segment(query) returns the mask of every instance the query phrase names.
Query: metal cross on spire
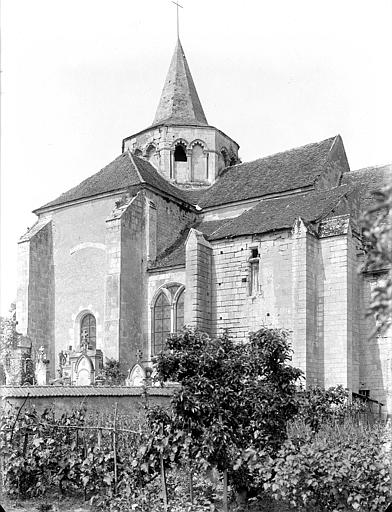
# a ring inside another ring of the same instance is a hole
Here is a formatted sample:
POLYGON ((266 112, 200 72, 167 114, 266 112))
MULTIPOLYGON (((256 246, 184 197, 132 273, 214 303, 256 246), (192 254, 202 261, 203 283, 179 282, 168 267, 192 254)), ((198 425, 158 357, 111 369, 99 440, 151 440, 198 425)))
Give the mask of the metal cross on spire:
POLYGON ((180 4, 172 0, 171 0, 173 4, 177 5, 176 6, 177 16, 177 39, 179 39, 179 11, 178 7, 183 8, 180 4))

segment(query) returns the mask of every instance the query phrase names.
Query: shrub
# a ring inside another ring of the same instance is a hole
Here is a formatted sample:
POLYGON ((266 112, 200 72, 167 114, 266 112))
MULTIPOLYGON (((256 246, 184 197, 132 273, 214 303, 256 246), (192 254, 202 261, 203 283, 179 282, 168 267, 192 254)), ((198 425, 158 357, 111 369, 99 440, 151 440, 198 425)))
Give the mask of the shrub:
POLYGON ((326 512, 344 510, 358 510, 362 512, 381 511, 391 497, 388 453, 381 448, 385 445, 385 428, 378 424, 370 428, 357 425, 347 419, 343 425, 324 425, 315 436, 308 430, 307 442, 298 443, 288 440, 280 450, 276 459, 269 461, 269 468, 266 464, 263 469, 264 489, 272 494, 277 499, 284 500, 301 510, 326 512))
POLYGON ((309 425, 312 431, 317 432, 322 425, 331 424, 338 424, 342 422, 347 418, 356 416, 358 412, 363 412, 363 405, 357 402, 351 401, 348 391, 341 385, 324 389, 320 387, 311 387, 306 390, 300 392, 298 419, 299 418, 304 421, 306 425, 309 425))
POLYGON ((100 376, 104 384, 116 386, 114 385, 123 385, 125 380, 125 375, 121 368, 119 361, 112 359, 107 359, 106 363, 105 363, 100 376))

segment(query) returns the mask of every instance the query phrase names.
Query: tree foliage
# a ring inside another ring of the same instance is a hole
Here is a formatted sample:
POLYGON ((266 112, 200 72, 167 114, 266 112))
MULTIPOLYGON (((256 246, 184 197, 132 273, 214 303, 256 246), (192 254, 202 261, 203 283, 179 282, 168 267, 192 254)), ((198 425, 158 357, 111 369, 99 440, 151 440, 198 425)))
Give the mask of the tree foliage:
POLYGON ((19 336, 16 329, 17 324, 16 317, 16 308, 15 303, 11 303, 8 317, 0 317, 0 383, 5 385, 6 379, 6 374, 12 373, 12 380, 19 384, 32 383, 33 373, 31 358, 26 356, 31 354, 24 354, 25 362, 20 357, 18 361, 15 361, 15 350, 18 346, 19 336))
POLYGON ((180 453, 186 452, 192 464, 221 471, 228 470, 229 480, 238 491, 252 489, 252 483, 246 464, 241 461, 242 451, 251 446, 266 450, 270 453, 276 453, 286 438, 286 423, 297 413, 298 405, 295 384, 303 372, 289 365, 291 354, 286 331, 264 328, 251 335, 248 343, 237 343, 225 335, 212 340, 207 334, 189 328, 168 339, 165 351, 158 357, 157 366, 158 378, 162 381, 178 381, 182 386, 171 402, 171 416, 166 418, 166 428, 172 439, 179 434, 180 453))
POLYGON ((359 413, 363 413, 365 409, 364 404, 353 400, 349 395, 348 390, 340 385, 326 389, 317 386, 301 391, 299 398, 300 403, 298 419, 311 428, 313 432, 317 433, 321 428, 327 424, 332 425, 338 425, 348 418, 356 417, 359 413))
POLYGON ((363 217, 363 233, 367 250, 367 254, 366 269, 374 272, 381 271, 385 271, 385 278, 373 291, 372 299, 369 310, 375 316, 378 326, 379 332, 384 332, 390 324, 392 311, 392 277, 391 273, 392 261, 392 224, 391 220, 392 196, 392 184, 384 189, 374 193, 376 201, 375 205, 366 212, 363 217))
POLYGON ((16 348, 18 340, 18 334, 16 330, 17 321, 16 320, 16 307, 13 302, 10 307, 9 314, 7 317, 0 317, 0 353, 1 355, 10 353, 12 349, 16 348))
POLYGON ((125 376, 124 372, 122 371, 121 366, 119 362, 113 358, 107 359, 103 367, 102 371, 100 375, 104 384, 111 385, 120 385, 124 384, 125 376))

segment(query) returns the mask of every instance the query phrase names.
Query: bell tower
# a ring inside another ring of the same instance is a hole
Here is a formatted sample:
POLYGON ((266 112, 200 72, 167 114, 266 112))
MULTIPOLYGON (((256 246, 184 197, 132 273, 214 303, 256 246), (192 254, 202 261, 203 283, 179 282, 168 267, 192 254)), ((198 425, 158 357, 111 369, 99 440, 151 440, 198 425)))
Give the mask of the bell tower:
POLYGON ((238 153, 239 145, 224 133, 208 123, 200 100, 179 38, 178 38, 154 119, 151 126, 123 140, 123 151, 128 150, 148 160, 160 173, 163 177, 180 186, 194 186, 209 185, 214 183, 220 171, 227 166, 238 163, 238 153))

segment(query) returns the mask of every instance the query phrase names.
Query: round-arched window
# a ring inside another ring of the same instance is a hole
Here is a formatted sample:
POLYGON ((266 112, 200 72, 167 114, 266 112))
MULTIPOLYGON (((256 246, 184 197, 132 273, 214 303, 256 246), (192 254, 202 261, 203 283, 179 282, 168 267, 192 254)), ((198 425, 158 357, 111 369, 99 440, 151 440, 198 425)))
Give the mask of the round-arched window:
POLYGON ((89 313, 84 315, 81 321, 80 326, 80 346, 87 344, 89 349, 96 349, 96 321, 95 316, 89 313))
POLYGON ((185 147, 180 143, 176 145, 174 153, 174 158, 175 162, 187 162, 187 157, 185 147))

